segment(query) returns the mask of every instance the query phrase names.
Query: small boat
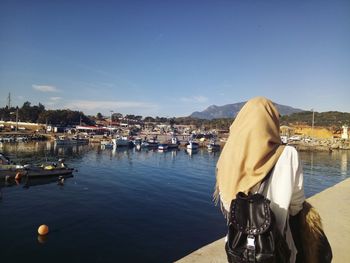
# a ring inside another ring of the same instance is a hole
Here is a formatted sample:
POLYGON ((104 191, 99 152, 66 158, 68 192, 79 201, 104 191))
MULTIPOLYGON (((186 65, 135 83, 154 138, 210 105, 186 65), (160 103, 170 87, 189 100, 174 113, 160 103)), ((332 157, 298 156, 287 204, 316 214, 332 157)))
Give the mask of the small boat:
POLYGON ((71 140, 65 136, 63 135, 59 136, 57 137, 59 138, 55 138, 54 141, 56 145, 67 145, 72 144, 71 140))
POLYGON ((85 144, 89 143, 89 139, 87 138, 82 138, 76 135, 71 138, 68 137, 64 135, 60 135, 62 136, 58 136, 58 138, 55 138, 54 142, 55 140, 56 145, 78 145, 85 144))
POLYGON ((207 146, 207 150, 210 152, 219 151, 220 149, 220 145, 215 143, 215 142, 213 139, 207 146))
POLYGON ((133 145, 132 141, 131 141, 126 137, 122 136, 124 137, 120 137, 118 138, 112 139, 113 144, 117 147, 129 147, 133 145))
POLYGON ((12 163, 7 157, 0 153, 0 179, 10 180, 21 179, 22 177, 26 177, 30 178, 35 177, 56 176, 61 175, 69 175, 73 173, 74 168, 68 168, 64 163, 64 159, 59 159, 57 163, 46 163, 39 166, 34 166, 29 164, 23 165, 17 165, 12 163))
POLYGON ((75 136, 73 136, 71 140, 72 144, 87 144, 89 143, 89 139, 88 138, 84 138, 80 137, 77 135, 75 136))
POLYGON ((191 150, 195 150, 199 148, 199 144, 198 143, 191 140, 192 141, 189 141, 186 147, 186 148, 191 150))
POLYGON ((138 137, 134 139, 133 142, 133 143, 135 146, 143 144, 142 143, 142 139, 138 137))
POLYGON ((110 141, 106 140, 102 141, 101 142, 101 148, 104 149, 112 149, 114 147, 114 143, 110 141))
POLYGON ((178 139, 176 138, 178 137, 172 137, 171 139, 171 143, 168 144, 168 149, 178 149, 180 143, 178 139))
POLYGON ((162 143, 158 145, 158 150, 164 151, 168 149, 168 144, 164 143, 162 143))
POLYGON ((141 144, 142 147, 151 148, 157 148, 159 144, 159 142, 155 139, 151 139, 147 141, 146 141, 141 144))

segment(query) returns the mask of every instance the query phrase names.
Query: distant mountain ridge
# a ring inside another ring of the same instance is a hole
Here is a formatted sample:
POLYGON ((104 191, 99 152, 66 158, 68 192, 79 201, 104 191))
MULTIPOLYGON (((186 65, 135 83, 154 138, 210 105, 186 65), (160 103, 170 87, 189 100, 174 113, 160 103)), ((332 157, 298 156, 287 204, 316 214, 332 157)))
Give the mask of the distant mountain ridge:
MULTIPOLYGON (((234 118, 246 102, 238 102, 240 103, 228 104, 222 106, 212 105, 203 111, 196 111, 191 114, 190 117, 194 118, 205 119, 212 120, 210 119, 225 118, 234 118)), ((280 104, 274 103, 274 104, 278 109, 279 112, 282 116, 287 115, 304 111, 304 110, 291 107, 291 106, 282 105, 280 104)))

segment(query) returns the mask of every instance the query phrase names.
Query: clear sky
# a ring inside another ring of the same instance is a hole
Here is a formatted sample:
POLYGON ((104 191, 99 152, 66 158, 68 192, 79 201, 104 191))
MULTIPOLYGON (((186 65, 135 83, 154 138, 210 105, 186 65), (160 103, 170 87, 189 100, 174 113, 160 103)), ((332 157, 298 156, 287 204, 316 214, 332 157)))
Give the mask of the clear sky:
POLYGON ((210 105, 222 105, 243 101, 256 96, 265 96, 278 103, 308 110, 325 111, 333 110, 350 112, 350 1, 297 0, 291 1, 248 0, 236 1, 175 0, 103 1, 70 1, 0 0, 0 107, 5 107, 9 91, 11 92, 12 104, 21 106, 27 100, 35 104, 42 103, 49 109, 68 108, 95 115, 98 111, 108 116, 111 110, 125 114, 136 114, 144 116, 186 116, 195 111, 202 111, 210 105))

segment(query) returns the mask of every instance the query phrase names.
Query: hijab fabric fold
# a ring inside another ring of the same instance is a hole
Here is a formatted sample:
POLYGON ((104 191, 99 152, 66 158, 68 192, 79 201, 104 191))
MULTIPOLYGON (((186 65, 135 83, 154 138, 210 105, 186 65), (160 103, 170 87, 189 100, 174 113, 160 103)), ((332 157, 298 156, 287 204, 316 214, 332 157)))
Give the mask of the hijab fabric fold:
POLYGON ((266 176, 275 165, 284 148, 281 142, 279 130, 279 114, 276 108, 271 101, 263 97, 257 97, 248 101, 240 111, 232 124, 230 128, 230 134, 217 163, 216 178, 216 183, 214 195, 216 202, 220 200, 224 210, 229 211, 231 201, 235 198, 237 193, 241 191, 246 193, 266 176))

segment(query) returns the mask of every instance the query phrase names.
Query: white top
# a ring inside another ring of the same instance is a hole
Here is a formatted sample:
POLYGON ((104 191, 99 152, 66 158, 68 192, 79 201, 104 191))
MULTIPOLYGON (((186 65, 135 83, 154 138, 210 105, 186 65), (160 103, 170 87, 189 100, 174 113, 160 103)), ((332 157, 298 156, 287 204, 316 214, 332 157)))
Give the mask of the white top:
POLYGON ((271 201, 270 206, 276 217, 277 225, 282 234, 286 230, 286 239, 291 252, 291 263, 295 262, 297 252, 288 223, 286 226, 289 214, 293 216, 297 214, 302 209, 302 205, 305 199, 303 183, 303 171, 301 162, 297 150, 291 146, 286 146, 273 169, 269 180, 266 182, 265 187, 264 195, 271 201))

